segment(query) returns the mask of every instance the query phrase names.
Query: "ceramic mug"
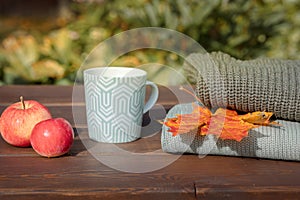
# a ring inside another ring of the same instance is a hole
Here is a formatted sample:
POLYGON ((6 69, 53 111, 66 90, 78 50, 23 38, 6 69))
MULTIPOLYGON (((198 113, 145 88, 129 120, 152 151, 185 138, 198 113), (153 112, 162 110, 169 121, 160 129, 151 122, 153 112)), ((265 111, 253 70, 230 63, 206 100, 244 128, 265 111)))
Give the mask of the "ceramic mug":
POLYGON ((144 113, 151 109, 156 102, 159 94, 157 86, 153 82, 147 81, 147 73, 141 69, 124 67, 98 67, 85 70, 84 73, 84 83, 86 107, 88 130, 90 139, 100 142, 113 143, 123 143, 133 141, 141 137, 141 133, 142 117, 144 113), (146 85, 151 86, 151 94, 146 104, 144 104, 145 101, 146 85))

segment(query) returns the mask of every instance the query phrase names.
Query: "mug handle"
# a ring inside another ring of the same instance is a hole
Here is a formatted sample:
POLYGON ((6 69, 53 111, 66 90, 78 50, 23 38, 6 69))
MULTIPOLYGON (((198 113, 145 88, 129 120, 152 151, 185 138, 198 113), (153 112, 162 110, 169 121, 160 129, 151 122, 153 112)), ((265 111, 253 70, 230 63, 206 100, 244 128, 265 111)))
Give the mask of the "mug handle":
POLYGON ((151 87, 151 94, 147 102, 144 106, 143 113, 145 113, 151 109, 155 104, 158 98, 159 92, 158 88, 156 84, 150 81, 146 81, 146 85, 152 86, 151 87))

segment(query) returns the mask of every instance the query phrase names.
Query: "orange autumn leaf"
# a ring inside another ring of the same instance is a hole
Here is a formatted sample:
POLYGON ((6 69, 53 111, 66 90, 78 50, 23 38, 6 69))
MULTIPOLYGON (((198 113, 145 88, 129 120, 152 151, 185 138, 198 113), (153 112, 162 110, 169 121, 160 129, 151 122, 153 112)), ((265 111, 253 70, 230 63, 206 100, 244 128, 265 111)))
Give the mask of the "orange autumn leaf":
POLYGON ((164 123, 168 128, 169 126, 168 132, 171 132, 173 136, 180 134, 184 134, 196 130, 198 134, 204 136, 210 134, 215 135, 221 139, 225 140, 227 139, 232 140, 239 141, 248 136, 249 129, 255 128, 261 125, 279 125, 278 123, 269 121, 273 113, 269 112, 256 112, 250 113, 243 115, 238 115, 237 111, 221 108, 217 109, 216 113, 211 113, 210 109, 194 104, 192 113, 184 114, 178 114, 175 118, 171 118, 167 119, 164 123))
POLYGON ((166 122, 165 120, 164 124, 169 127, 169 132, 172 132, 173 136, 175 136, 179 134, 183 134, 195 129, 202 125, 205 125, 207 121, 211 118, 211 114, 210 110, 204 107, 199 106, 195 104, 193 104, 193 109, 192 113, 186 114, 177 114, 175 118, 169 118, 166 122))
POLYGON ((212 115, 212 116, 209 122, 208 123, 208 127, 206 130, 200 129, 205 133, 201 133, 205 135, 209 134, 209 132, 213 134, 217 134, 219 138, 224 140, 226 139, 238 141, 241 141, 243 138, 248 136, 248 132, 250 129, 258 127, 258 126, 251 123, 246 122, 241 119, 241 116, 238 115, 236 111, 220 108, 212 115))

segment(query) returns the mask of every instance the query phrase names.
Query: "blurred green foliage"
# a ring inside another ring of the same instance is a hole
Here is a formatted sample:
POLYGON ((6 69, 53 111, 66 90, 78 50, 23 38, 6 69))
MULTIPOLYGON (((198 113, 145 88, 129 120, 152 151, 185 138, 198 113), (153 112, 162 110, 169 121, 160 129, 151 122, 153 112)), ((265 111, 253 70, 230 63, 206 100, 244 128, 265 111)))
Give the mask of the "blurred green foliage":
MULTIPOLYGON (((251 59, 262 56, 286 59, 300 59, 300 0, 294 0, 207 0, 167 0, 163 1, 157 0, 111 0, 100 3, 80 3, 72 2, 70 8, 73 14, 69 21, 62 26, 58 24, 54 29, 45 32, 33 27, 26 29, 21 28, 10 33, 0 35, 1 40, 0 53, 0 84, 73 84, 76 77, 76 72, 87 55, 97 44, 115 34, 132 28, 153 26, 167 28, 179 31, 193 38, 209 52, 214 51, 222 51, 228 53, 237 58, 244 59, 251 59)), ((172 66, 179 68, 182 60, 176 55, 169 56, 170 52, 143 50, 129 53, 116 60, 115 64, 134 67, 151 62, 172 66)), ((159 69, 152 73, 153 77, 163 72, 159 69)))

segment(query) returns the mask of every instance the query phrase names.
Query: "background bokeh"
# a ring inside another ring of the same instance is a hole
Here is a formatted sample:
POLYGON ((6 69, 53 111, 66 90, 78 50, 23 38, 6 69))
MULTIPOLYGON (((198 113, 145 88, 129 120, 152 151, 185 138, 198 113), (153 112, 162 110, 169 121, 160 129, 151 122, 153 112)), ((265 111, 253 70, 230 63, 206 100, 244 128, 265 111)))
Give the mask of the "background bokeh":
MULTIPOLYGON (((25 2, 21 0, 1 0, 0 5, 0 84, 48 84, 71 85, 76 78, 76 71, 80 68, 81 64, 92 49, 98 44, 113 35, 131 29, 141 27, 161 27, 176 30, 191 37, 204 47, 208 52, 215 51, 222 51, 240 59, 253 59, 259 57, 265 57, 285 59, 300 59, 300 0, 176 0, 93 0, 29 0, 25 2)), ((179 69, 182 65, 183 59, 176 54, 155 49, 144 49, 128 53, 114 61, 113 65, 136 67, 149 63, 157 63, 179 69)), ((149 76, 163 78, 164 69, 152 70, 149 76)))

